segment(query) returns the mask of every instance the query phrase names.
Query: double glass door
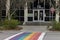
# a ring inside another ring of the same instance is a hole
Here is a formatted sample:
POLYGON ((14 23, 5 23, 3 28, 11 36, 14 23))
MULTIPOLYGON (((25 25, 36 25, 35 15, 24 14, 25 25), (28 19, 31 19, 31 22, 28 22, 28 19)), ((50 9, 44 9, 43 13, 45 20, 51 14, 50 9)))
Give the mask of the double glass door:
POLYGON ((44 13, 45 13, 43 9, 41 10, 33 10, 33 21, 38 22, 44 22, 44 13))

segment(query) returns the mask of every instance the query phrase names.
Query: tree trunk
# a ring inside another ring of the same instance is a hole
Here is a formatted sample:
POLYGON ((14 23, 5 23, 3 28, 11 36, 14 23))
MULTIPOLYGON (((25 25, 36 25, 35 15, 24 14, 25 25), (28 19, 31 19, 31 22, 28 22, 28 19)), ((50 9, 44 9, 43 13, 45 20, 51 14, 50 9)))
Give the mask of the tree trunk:
POLYGON ((2 12, 2 7, 1 0, 0 1, 0 20, 1 22, 2 12))
POLYGON ((58 6, 58 2, 59 0, 58 1, 56 0, 56 5, 57 9, 56 7, 57 11, 56 9, 56 21, 58 24, 59 20, 59 7, 57 7, 58 6))
POLYGON ((60 11, 56 10, 56 21, 58 24, 59 20, 59 12, 60 11))
POLYGON ((10 14, 10 0, 7 0, 6 3, 6 16, 9 21, 11 19, 10 14))
POLYGON ((28 9, 27 3, 26 1, 24 8, 24 23, 23 23, 24 25, 27 21, 28 9))

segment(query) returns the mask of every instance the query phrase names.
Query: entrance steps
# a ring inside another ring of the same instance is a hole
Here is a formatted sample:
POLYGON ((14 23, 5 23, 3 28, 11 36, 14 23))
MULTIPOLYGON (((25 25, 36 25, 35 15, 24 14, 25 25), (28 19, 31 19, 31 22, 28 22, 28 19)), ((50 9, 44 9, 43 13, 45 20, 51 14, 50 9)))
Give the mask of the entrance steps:
POLYGON ((40 25, 43 26, 52 25, 52 23, 50 22, 26 22, 25 26, 26 25, 33 25, 37 26, 35 25, 40 26, 40 25))

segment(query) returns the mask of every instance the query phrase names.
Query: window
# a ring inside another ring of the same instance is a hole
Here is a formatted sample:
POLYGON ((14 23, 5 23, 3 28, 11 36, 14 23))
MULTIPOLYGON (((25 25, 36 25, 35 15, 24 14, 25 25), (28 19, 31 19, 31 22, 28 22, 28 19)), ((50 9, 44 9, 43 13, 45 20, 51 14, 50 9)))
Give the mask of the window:
POLYGON ((24 21, 24 17, 19 17, 20 22, 21 21, 24 21))
POLYGON ((45 9, 50 9, 50 0, 45 0, 45 9))
POLYGON ((15 20, 16 19, 18 19, 20 21, 24 21, 24 10, 20 9, 21 10, 16 10, 15 20))
POLYGON ((19 10, 16 10, 16 15, 19 16, 19 10))
POLYGON ((20 11, 19 16, 24 16, 24 10, 18 10, 20 11))
POLYGON ((30 9, 29 8, 28 13, 32 13, 31 14, 34 12, 32 11, 34 10, 30 9))
POLYGON ((33 17, 28 17, 28 21, 33 21, 33 17))
POLYGON ((6 10, 2 10, 2 16, 6 16, 6 10))

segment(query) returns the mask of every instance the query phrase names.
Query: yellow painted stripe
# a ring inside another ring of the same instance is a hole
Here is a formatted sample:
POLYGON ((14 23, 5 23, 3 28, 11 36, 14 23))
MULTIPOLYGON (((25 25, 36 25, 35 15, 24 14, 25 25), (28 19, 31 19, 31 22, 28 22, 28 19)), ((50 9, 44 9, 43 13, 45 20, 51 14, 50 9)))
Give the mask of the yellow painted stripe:
POLYGON ((28 40, 37 32, 34 32, 25 38, 24 39, 24 40, 28 40))

